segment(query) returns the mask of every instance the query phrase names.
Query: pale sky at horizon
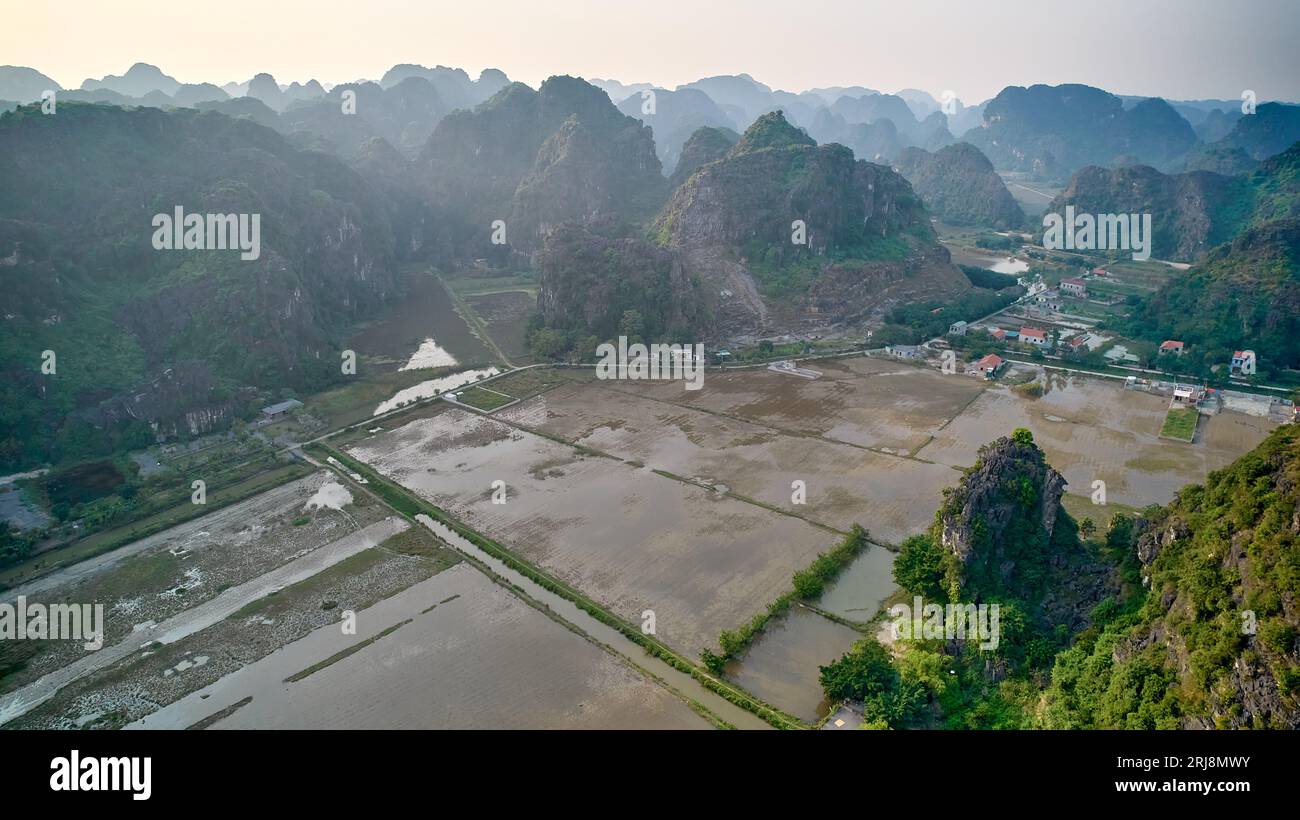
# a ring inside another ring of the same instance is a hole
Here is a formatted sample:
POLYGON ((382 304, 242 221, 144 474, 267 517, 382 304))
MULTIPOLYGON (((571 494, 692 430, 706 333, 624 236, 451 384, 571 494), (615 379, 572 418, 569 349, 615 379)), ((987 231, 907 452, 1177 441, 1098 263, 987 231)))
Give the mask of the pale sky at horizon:
POLYGON ((1170 97, 1238 99, 1243 89, 1253 89, 1260 99, 1300 100, 1300 0, 1092 0, 1088 2, 877 0, 661 0, 657 3, 586 0, 493 0, 489 3, 387 0, 341 3, 328 0, 224 0, 184 16, 184 5, 153 0, 67 0, 36 3, 0 0, 0 63, 32 67, 71 89, 87 78, 122 73, 134 62, 152 63, 182 82, 241 82, 264 70, 284 84, 315 78, 326 84, 378 78, 396 62, 459 67, 474 75, 491 66, 535 87, 549 75, 565 74, 671 87, 706 76, 746 73, 774 88, 795 91, 821 86, 862 85, 888 93, 912 86, 936 95, 949 88, 969 104, 989 98, 1008 85, 1087 83, 1116 93, 1170 97))

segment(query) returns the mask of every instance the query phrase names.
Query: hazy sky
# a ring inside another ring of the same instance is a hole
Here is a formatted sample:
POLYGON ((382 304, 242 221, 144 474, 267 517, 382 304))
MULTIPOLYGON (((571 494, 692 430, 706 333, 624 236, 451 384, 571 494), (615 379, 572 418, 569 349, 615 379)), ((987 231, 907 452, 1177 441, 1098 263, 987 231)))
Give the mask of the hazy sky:
POLYGON ((1238 98, 1243 89, 1254 89, 1260 99, 1300 100, 1300 0, 775 0, 605 0, 423 0, 224 0, 206 3, 154 2, 147 0, 0 0, 0 63, 31 66, 72 88, 86 78, 121 73, 134 61, 151 62, 183 82, 244 80, 266 70, 283 83, 314 78, 326 83, 378 78, 395 63, 443 64, 477 72, 491 66, 533 86, 554 73, 672 86, 704 76, 744 72, 775 88, 797 91, 816 86, 863 85, 888 92, 915 86, 937 95, 949 88, 969 103, 988 98, 1008 84, 1083 82, 1113 91, 1176 98, 1238 98))

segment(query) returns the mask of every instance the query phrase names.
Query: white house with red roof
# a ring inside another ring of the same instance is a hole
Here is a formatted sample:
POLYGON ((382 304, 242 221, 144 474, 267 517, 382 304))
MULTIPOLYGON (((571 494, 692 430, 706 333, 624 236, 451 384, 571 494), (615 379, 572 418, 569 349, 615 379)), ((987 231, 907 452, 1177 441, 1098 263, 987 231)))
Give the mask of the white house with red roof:
POLYGON ((1159 347, 1159 355, 1176 355, 1181 356, 1185 351, 1185 346, 1184 342, 1176 340, 1164 340, 1159 347))
POLYGON ((1019 332, 1019 338, 1022 342, 1039 346, 1045 346, 1047 343, 1047 334, 1045 330, 1040 328, 1028 326, 1023 326, 1019 332))

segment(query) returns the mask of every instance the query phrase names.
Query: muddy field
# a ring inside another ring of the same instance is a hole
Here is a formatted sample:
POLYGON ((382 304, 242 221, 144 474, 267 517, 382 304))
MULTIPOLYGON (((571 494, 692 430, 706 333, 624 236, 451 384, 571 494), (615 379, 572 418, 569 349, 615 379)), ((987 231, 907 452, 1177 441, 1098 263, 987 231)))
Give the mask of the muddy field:
POLYGON ((507 356, 512 359, 527 360, 529 354, 526 336, 528 318, 535 309, 535 296, 530 292, 520 290, 466 296, 465 300, 485 324, 491 337, 507 356))
POLYGON ((1108 501, 1136 507, 1168 502, 1183 485, 1202 481, 1209 472, 1221 468, 1259 444, 1273 427, 1267 420, 1230 412, 1202 418, 1194 444, 1160 439, 1158 435, 1168 408, 1168 398, 1128 389, 1108 380, 1052 375, 1046 382, 1049 390, 1039 399, 1022 398, 1001 385, 989 389, 917 454, 921 458, 955 466, 968 466, 975 461, 979 446, 1020 426, 1030 429, 1052 465, 1068 479, 1068 492, 1090 497, 1094 480, 1104 480, 1108 501))
POLYGON ((213 728, 331 728, 335 729, 458 728, 653 728, 682 729, 711 727, 684 702, 603 649, 527 605, 468 565, 461 564, 357 613, 357 635, 346 637, 336 625, 321 627, 300 640, 135 724, 135 728, 184 728, 204 721, 213 728))
POLYGON ((631 623, 640 623, 644 610, 655 611, 659 638, 695 658, 705 647, 715 647, 719 632, 737 627, 789 589, 791 576, 839 539, 836 534, 803 521, 610 458, 600 457, 462 410, 450 410, 368 438, 349 447, 350 454, 593 597, 631 623))
MULTIPOLYGON (((733 493, 843 531, 857 522, 877 540, 895 544, 928 524, 941 500, 941 490, 958 476, 950 467, 895 456, 813 436, 789 434, 772 427, 649 398, 621 384, 596 381, 553 389, 518 407, 502 411, 501 417, 561 438, 702 483, 724 486, 733 493), (802 480, 806 495, 796 504, 793 484, 802 480)), ((811 391, 815 383, 776 374, 778 388, 797 381, 811 391)), ((702 393, 718 389, 710 378, 702 393)))
POLYGON ((408 278, 408 291, 383 318, 361 329, 348 342, 348 347, 356 351, 359 357, 381 368, 395 370, 408 364, 412 355, 427 339, 432 339, 456 361, 465 366, 488 364, 494 360, 487 348, 476 338, 453 308, 450 298, 436 277, 426 273, 411 273, 408 278))
POLYGON ((700 391, 686 391, 680 382, 574 380, 578 386, 543 393, 544 407, 510 409, 538 429, 669 470, 710 475, 764 501, 780 505, 780 497, 769 487, 787 486, 801 469, 817 476, 816 463, 829 465, 820 477, 827 495, 816 497, 810 480, 806 515, 837 527, 855 519, 883 541, 894 543, 928 525, 943 487, 955 483, 959 470, 973 465, 981 446, 1022 426, 1031 430, 1052 464, 1069 480, 1069 492, 1089 497, 1094 479, 1106 481, 1108 501, 1137 507, 1170 501, 1177 490, 1232 462, 1263 440, 1274 426, 1266 420, 1231 411, 1202 419, 1194 444, 1159 439, 1169 399, 1125 388, 1113 380, 1056 374, 1040 378, 1047 390, 1040 399, 1021 397, 1004 385, 881 360, 860 358, 809 364, 825 375, 813 381, 762 370, 709 371, 700 391), (870 448, 845 459, 837 455, 839 442, 870 448), (893 457, 910 452, 914 461, 893 457))
POLYGON ((210 686, 301 638, 314 629, 327 628, 337 632, 343 610, 360 610, 427 578, 448 565, 429 538, 427 555, 406 555, 385 546, 364 550, 306 579, 251 602, 222 620, 168 644, 153 643, 146 647, 134 643, 109 665, 83 674, 5 728, 120 728, 183 698, 210 686))
MULTIPOLYGON (((322 472, 269 491, 6 592, 2 599, 11 602, 21 595, 31 602, 68 602, 104 604, 105 644, 108 648, 152 624, 160 624, 207 603, 223 593, 383 520, 390 513, 364 496, 342 509, 305 510, 305 506, 330 479, 322 472)), ((20 670, 5 677, 0 692, 9 692, 86 655, 75 641, 41 641, 20 670)))
POLYGON ((822 372, 821 378, 809 380, 760 368, 707 372, 702 390, 686 391, 681 382, 620 382, 617 386, 637 394, 765 425, 783 432, 812 435, 895 454, 908 454, 924 446, 934 432, 957 415, 982 392, 983 383, 971 377, 943 375, 936 370, 882 359, 854 358, 808 362, 804 366, 822 372))
MULTIPOLYGON (((1267 421, 1231 412, 1203 420, 1192 445, 1158 439, 1168 400, 1100 380, 1052 375, 1042 398, 1023 398, 1004 385, 886 361, 854 359, 811 365, 825 374, 813 381, 763 370, 710 371, 701 391, 685 391, 680 382, 598 382, 582 371, 529 371, 518 376, 542 392, 489 418, 460 409, 433 409, 394 429, 358 435, 348 452, 636 624, 653 610, 658 638, 693 658, 790 589, 790 576, 839 539, 835 531, 859 522, 880 542, 897 543, 930 524, 944 487, 953 486, 987 441, 1027 426, 1080 497, 1100 478, 1116 507, 1159 503, 1255 446, 1272 427, 1267 421), (791 498, 796 480, 806 486, 806 504, 791 498)), ((359 490, 319 473, 44 578, 5 596, 106 603, 108 645, 91 661, 71 642, 42 642, 4 679, 0 705, 15 727, 211 726, 216 727, 455 727, 704 728, 710 725, 678 697, 604 649, 523 602, 359 490), (343 635, 337 623, 345 608, 359 612, 357 635, 343 635)), ((726 678, 808 721, 825 713, 816 670, 847 650, 859 632, 798 607, 776 621, 726 670, 726 678)), ((865 624, 892 591, 891 553, 878 545, 857 558, 816 603, 836 616, 865 624)))

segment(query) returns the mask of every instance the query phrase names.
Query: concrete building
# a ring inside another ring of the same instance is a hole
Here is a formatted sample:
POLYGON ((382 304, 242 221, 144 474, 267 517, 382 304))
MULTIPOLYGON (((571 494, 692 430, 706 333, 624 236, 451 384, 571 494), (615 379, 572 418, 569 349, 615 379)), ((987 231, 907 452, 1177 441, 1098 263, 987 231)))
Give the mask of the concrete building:
POLYGON ((1024 343, 1039 346, 1047 346, 1048 340, 1046 331, 1040 328, 1025 326, 1019 330, 1019 340, 1024 343))
POLYGON ((886 352, 890 355, 900 359, 919 359, 924 357, 924 350, 920 346, 902 345, 892 345, 885 348, 886 352))
POLYGON ((1064 294, 1080 298, 1087 298, 1087 284, 1084 279, 1076 278, 1064 278, 1060 284, 1060 290, 1064 294))
POLYGON ((261 411, 261 423, 270 423, 282 419, 288 416, 290 412, 303 406, 302 402, 294 399, 290 399, 278 403, 263 407, 261 411))

